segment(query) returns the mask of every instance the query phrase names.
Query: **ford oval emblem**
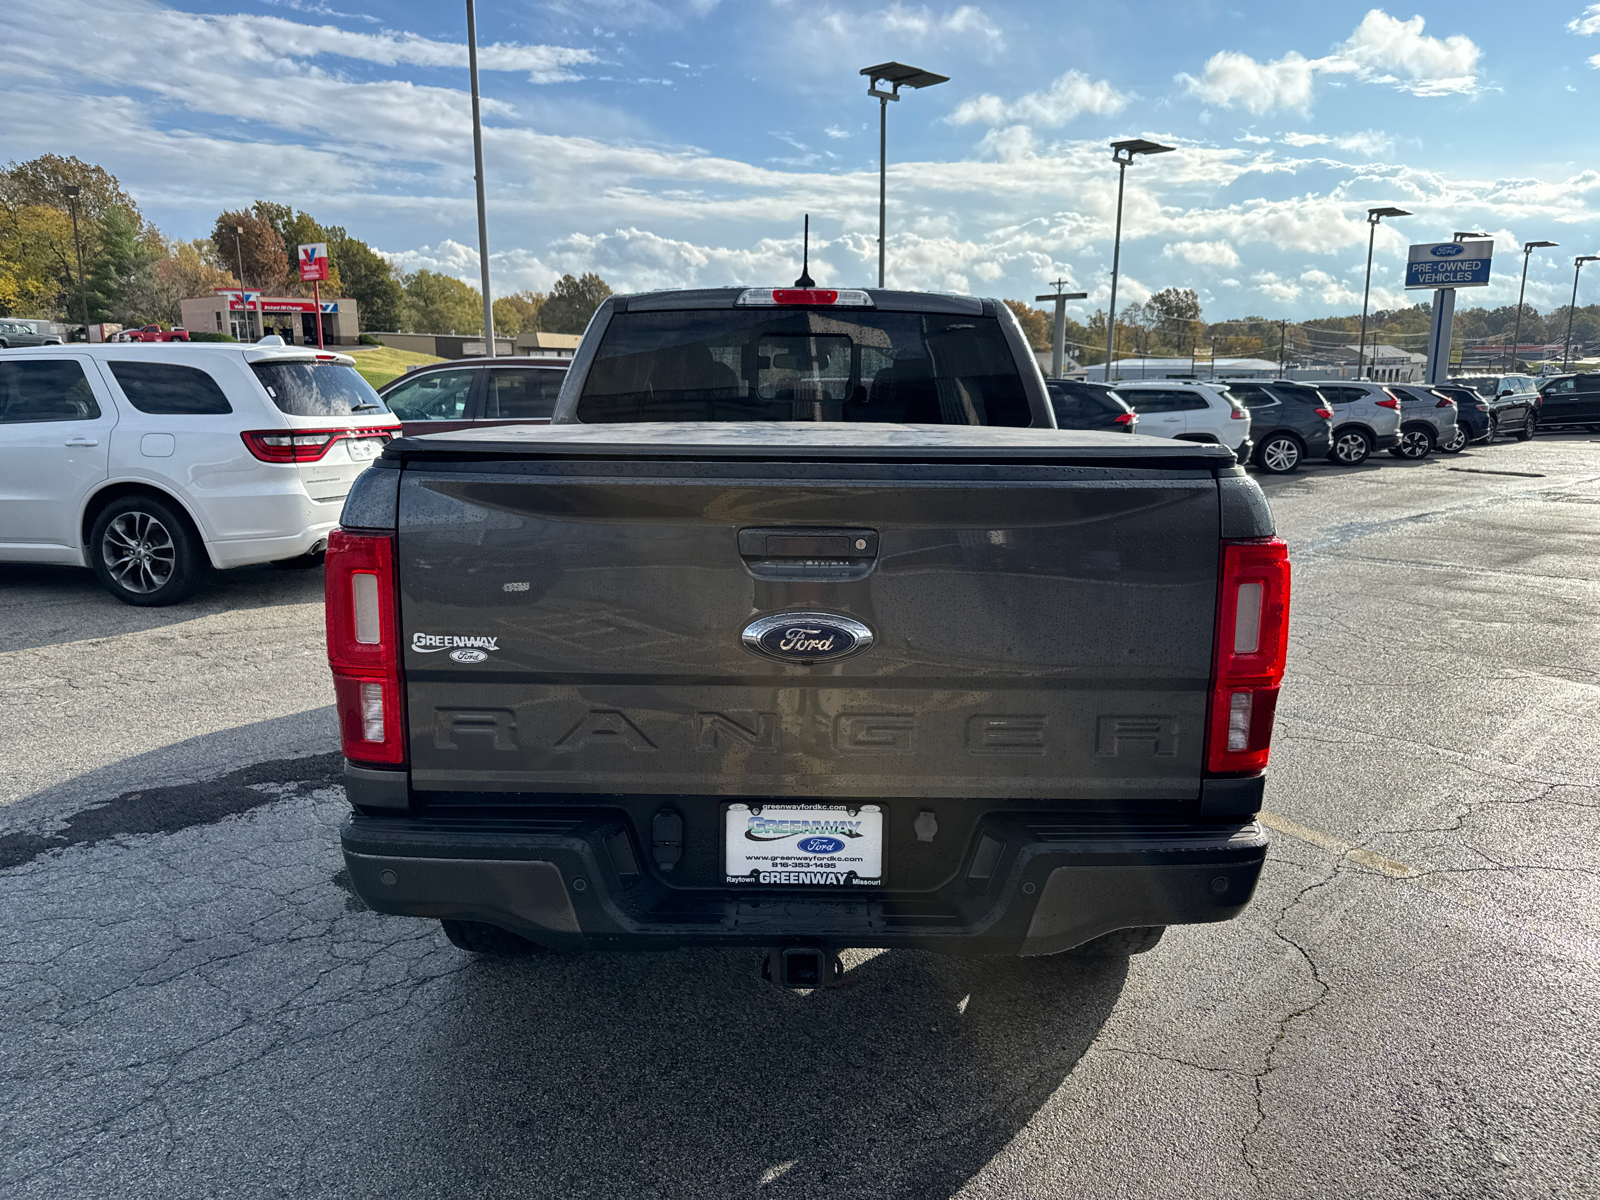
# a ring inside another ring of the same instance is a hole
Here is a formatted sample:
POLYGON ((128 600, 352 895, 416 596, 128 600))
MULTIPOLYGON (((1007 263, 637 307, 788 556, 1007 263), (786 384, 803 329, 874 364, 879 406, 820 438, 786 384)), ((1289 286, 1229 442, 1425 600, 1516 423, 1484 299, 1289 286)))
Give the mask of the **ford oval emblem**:
POLYGON ((451 651, 448 656, 453 661, 463 664, 473 664, 482 662, 488 657, 485 651, 472 648, 462 648, 451 651))
POLYGON ((873 640, 872 631, 859 621, 838 615, 813 612, 788 612, 758 619, 743 629, 742 638, 743 645, 753 652, 778 661, 800 665, 808 665, 839 660, 861 652, 869 647, 873 640))
POLYGON ((842 839, 826 836, 812 836, 801 839, 797 844, 798 849, 806 853, 820 855, 835 854, 845 849, 846 844, 842 839))
POLYGON ((1465 252, 1465 246, 1453 243, 1435 245, 1430 252, 1432 256, 1439 258, 1447 258, 1459 256, 1465 252))

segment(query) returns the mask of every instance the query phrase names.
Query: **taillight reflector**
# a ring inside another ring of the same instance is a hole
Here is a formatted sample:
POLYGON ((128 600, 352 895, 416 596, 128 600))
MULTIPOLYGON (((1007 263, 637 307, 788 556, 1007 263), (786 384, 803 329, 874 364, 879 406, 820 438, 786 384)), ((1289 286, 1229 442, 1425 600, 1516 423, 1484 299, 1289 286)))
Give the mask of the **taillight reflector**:
POLYGON ((1438 401, 1435 406, 1439 408, 1455 407, 1455 401, 1447 397, 1441 397, 1438 401))
POLYGON ((1138 418, 1137 414, 1132 412, 1126 412, 1120 414, 1113 418, 1114 423, 1131 426, 1137 422, 1138 418))
POLYGON ((1275 707, 1285 668, 1290 590, 1290 571, 1286 545, 1277 538, 1223 543, 1207 753, 1207 771, 1214 774, 1247 774, 1263 770, 1269 757, 1275 707))
POLYGON ((328 657, 334 679, 344 756, 356 763, 393 766, 406 763, 405 722, 393 572, 394 542, 392 535, 356 533, 340 529, 330 533, 325 564, 325 605, 328 657))
POLYGON ((1318 407, 1314 411, 1317 416, 1326 420, 1331 420, 1333 416, 1333 412, 1330 408, 1322 407, 1318 407))
POLYGON ((1388 389, 1384 389, 1386 397, 1375 400, 1378 406, 1394 409, 1398 409, 1401 405, 1400 398, 1388 389))

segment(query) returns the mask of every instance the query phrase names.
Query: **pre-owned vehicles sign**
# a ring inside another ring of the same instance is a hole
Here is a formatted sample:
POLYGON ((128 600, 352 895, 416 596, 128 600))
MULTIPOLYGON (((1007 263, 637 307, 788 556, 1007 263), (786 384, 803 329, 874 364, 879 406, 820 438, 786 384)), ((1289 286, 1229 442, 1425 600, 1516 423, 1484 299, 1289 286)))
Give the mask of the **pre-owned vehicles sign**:
POLYGON ((1489 283, 1493 240, 1485 240, 1414 245, 1410 247, 1405 286, 1409 289, 1430 288, 1449 288, 1485 286, 1489 283))

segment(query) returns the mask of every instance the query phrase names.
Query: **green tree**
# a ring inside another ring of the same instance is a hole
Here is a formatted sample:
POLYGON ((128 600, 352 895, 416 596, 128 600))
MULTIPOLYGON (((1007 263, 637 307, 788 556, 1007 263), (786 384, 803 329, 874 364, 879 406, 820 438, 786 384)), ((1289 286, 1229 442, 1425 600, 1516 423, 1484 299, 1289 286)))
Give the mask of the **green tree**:
POLYGON ((399 331, 413 324, 407 313, 407 295, 391 264, 360 239, 346 235, 329 244, 330 258, 341 279, 343 295, 357 301, 359 322, 362 330, 399 331))
POLYGON ((541 293, 524 290, 494 300, 493 313, 497 333, 513 337, 520 333, 540 330, 540 311, 546 297, 541 293))
POLYGON ((152 258, 149 248, 139 237, 139 229, 133 217, 123 208, 109 208, 99 224, 100 251, 89 273, 87 291, 90 321, 114 321, 130 323, 142 316, 133 282, 152 258))
POLYGON ((555 333, 581 334, 598 307, 613 292, 597 274, 585 273, 580 279, 566 274, 556 283, 540 309, 540 328, 555 333))
POLYGON ((405 293, 413 328, 417 332, 466 335, 481 334, 483 330, 481 293, 458 279, 423 269, 405 278, 405 293))

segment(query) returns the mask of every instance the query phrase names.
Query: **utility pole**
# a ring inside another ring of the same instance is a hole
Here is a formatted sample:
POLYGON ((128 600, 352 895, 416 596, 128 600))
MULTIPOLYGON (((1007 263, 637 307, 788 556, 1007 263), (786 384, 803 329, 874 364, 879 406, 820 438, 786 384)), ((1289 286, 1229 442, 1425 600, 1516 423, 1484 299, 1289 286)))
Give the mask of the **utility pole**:
POLYGON ((1065 305, 1068 300, 1083 299, 1087 297, 1087 292, 1066 293, 1062 290, 1069 282, 1063 278, 1054 282, 1055 293, 1036 296, 1036 301, 1054 300, 1054 321, 1052 343, 1052 355, 1051 378, 1061 378, 1064 370, 1065 346, 1065 305))
POLYGON ((1286 369, 1286 332, 1287 320, 1280 320, 1280 354, 1279 359, 1280 375, 1282 375, 1286 369))

